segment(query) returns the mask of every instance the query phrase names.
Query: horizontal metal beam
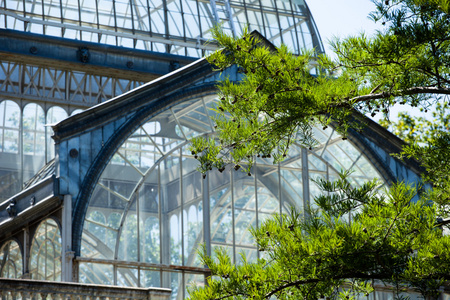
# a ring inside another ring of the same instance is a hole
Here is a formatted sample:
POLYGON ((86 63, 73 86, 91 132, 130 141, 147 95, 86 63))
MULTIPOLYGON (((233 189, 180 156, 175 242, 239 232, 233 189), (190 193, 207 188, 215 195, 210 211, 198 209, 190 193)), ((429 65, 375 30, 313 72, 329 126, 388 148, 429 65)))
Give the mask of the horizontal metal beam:
POLYGON ((51 176, 26 189, 0 204, 0 233, 0 240, 4 240, 9 235, 14 234, 14 231, 21 231, 25 225, 31 223, 38 221, 39 219, 60 207, 62 199, 57 193, 58 187, 57 189, 58 180, 53 176, 51 176), (12 206, 15 210, 10 210, 12 206))
POLYGON ((76 257, 75 259, 77 262, 92 263, 113 265, 117 267, 139 267, 143 268, 156 269, 164 271, 183 271, 193 273, 209 274, 210 270, 206 268, 202 268, 189 266, 169 265, 165 264, 159 264, 143 262, 130 261, 110 260, 94 258, 76 257))
POLYGON ((177 55, 140 50, 95 43, 41 35, 12 30, 0 29, 0 54, 8 60, 13 60, 38 65, 58 66, 59 69, 72 70, 77 70, 88 73, 105 75, 126 79, 142 79, 142 76, 154 75, 158 77, 168 73, 174 69, 191 63, 198 59, 177 55), (82 58, 82 50, 86 50, 84 55, 87 57, 82 58))
MULTIPOLYGON (((280 16, 284 16, 297 18, 305 20, 309 18, 304 14, 299 14, 300 9, 297 11, 289 11, 278 9, 278 10, 271 8, 267 7, 263 7, 262 9, 262 13, 277 14, 280 16)), ((230 7, 234 9, 239 9, 243 11, 247 10, 248 11, 254 11, 260 13, 261 9, 260 4, 256 1, 252 2, 257 4, 253 6, 251 2, 246 4, 245 6, 241 4, 237 4, 236 2, 230 2, 230 7)), ((199 2, 206 3, 210 3, 210 1, 208 0, 198 0, 199 2)), ((216 2, 216 5, 225 5, 225 3, 221 2, 216 2)))

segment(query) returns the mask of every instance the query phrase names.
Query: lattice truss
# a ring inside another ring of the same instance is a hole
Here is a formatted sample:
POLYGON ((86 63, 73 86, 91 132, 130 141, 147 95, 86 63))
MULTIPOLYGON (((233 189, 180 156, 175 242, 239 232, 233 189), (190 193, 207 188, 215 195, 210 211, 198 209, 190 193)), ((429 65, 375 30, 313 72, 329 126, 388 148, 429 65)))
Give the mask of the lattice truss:
POLYGON ((0 99, 23 99, 33 101, 41 101, 52 104, 66 104, 73 105, 80 108, 87 108, 122 94, 143 84, 143 81, 130 80, 111 77, 104 75, 96 75, 78 71, 70 70, 64 70, 52 67, 35 66, 15 62, 3 61, 0 64, 0 99))

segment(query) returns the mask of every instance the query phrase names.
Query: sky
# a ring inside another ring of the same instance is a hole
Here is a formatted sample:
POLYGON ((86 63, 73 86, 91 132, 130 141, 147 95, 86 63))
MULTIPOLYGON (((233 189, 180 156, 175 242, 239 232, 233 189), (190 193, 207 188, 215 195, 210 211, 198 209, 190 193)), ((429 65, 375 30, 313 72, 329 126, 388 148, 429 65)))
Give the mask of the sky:
MULTIPOLYGON (((353 35, 357 35, 363 32, 369 36, 375 33, 377 29, 381 29, 383 25, 374 22, 368 18, 369 13, 375 9, 375 5, 369 0, 305 0, 310 10, 318 29, 325 48, 326 53, 331 56, 334 56, 332 50, 329 46, 328 41, 334 37, 345 37, 353 35)), ((431 117, 431 110, 428 114, 420 113, 418 109, 411 109, 404 106, 397 105, 392 108, 390 112, 390 119, 395 121, 399 111, 407 111, 412 115, 418 116, 431 117)), ((378 114, 376 119, 382 116, 378 114)))
POLYGON ((368 18, 369 13, 375 9, 375 5, 369 0, 306 0, 319 31, 326 50, 327 54, 332 55, 332 50, 328 46, 328 41, 334 37, 344 37, 352 35, 356 35, 363 32, 369 35, 373 34, 376 30, 381 28, 381 24, 374 22, 368 18))

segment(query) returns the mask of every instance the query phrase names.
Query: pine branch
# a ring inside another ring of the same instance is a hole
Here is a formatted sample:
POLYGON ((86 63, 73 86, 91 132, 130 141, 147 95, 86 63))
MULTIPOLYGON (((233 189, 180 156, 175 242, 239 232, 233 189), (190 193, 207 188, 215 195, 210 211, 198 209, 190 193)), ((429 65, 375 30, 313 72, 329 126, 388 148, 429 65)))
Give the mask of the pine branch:
POLYGON ((450 88, 428 87, 415 87, 407 89, 394 91, 395 92, 385 92, 358 96, 350 99, 351 102, 361 102, 369 100, 375 100, 390 97, 394 97, 406 95, 430 94, 435 94, 450 95, 450 88))

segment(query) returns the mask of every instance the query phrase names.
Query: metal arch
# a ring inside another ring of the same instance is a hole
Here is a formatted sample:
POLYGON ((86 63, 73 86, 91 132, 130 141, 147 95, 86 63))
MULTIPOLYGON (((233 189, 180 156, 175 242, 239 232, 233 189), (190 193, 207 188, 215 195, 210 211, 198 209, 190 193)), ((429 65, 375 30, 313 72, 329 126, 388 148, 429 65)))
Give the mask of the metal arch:
POLYGON ((146 122, 167 108, 195 97, 215 94, 216 88, 215 83, 210 83, 180 92, 180 93, 160 99, 157 103, 152 103, 140 110, 125 124, 121 128, 117 130, 115 136, 106 143, 97 157, 93 162, 81 185, 73 211, 73 220, 77 220, 72 225, 72 232, 73 246, 76 256, 80 254, 82 234, 84 219, 89 204, 88 202, 94 190, 96 184, 102 172, 113 155, 131 134, 146 122))
MULTIPOLYGON (((134 203, 134 201, 137 201, 136 194, 149 175, 154 171, 167 156, 185 146, 188 142, 185 137, 185 141, 170 150, 157 160, 145 173, 141 173, 141 177, 135 186, 128 199, 123 199, 128 201, 127 205, 124 209, 118 230, 118 233, 115 245, 114 258, 118 260, 118 252, 121 232, 127 215, 134 203)), ((308 193, 307 197, 298 194, 298 198, 303 199, 303 207, 305 207, 309 204, 309 192, 307 188, 310 183, 309 177, 306 180, 302 177, 303 192, 308 193)), ((268 184, 267 180, 271 181, 278 180, 273 178, 268 177, 266 178, 262 177, 257 180, 275 197, 279 197, 276 192, 271 189, 272 184, 268 184)), ((305 148, 300 147, 301 151, 298 156, 291 158, 290 161, 295 160, 302 159, 302 176, 304 172, 303 167, 308 168, 309 163, 304 161, 305 148)), ((328 169, 330 169, 337 174, 339 172, 334 167, 321 157, 311 151, 310 154, 316 157, 326 165, 328 169)), ((292 205, 295 205, 295 200, 289 197, 284 200, 292 205)), ((282 185, 278 184, 279 190, 282 190, 282 185)), ((278 169, 274 168, 274 172, 277 172, 278 169)), ((279 172, 278 177, 283 176, 279 172)), ((215 134, 210 132, 206 135, 215 134)), ((210 214, 214 214, 213 210, 210 214)))
MULTIPOLYGON (((117 194, 115 195, 119 197, 128 202, 123 212, 121 220, 117 231, 118 231, 117 237, 114 249, 115 250, 110 252, 113 254, 115 260, 117 260, 119 251, 120 241, 120 236, 121 236, 124 224, 131 207, 132 207, 137 200, 136 193, 145 182, 147 178, 161 163, 168 155, 177 151, 189 143, 186 137, 183 137, 186 141, 178 145, 166 153, 162 153, 162 157, 157 160, 152 167, 146 170, 145 175, 139 171, 141 178, 135 186, 128 199, 126 199, 121 195, 117 194)), ((203 99, 195 102, 197 103, 201 100, 200 104, 202 107, 204 104, 203 99)), ((173 112, 171 110, 173 118, 175 117, 173 112)), ((213 133, 211 131, 209 134, 213 133)))
MULTIPOLYGON (((165 153, 161 152, 161 156, 153 165, 153 166, 146 170, 145 174, 136 169, 140 174, 141 178, 134 188, 130 193, 130 197, 126 200, 122 195, 115 193, 114 191, 107 189, 111 192, 114 193, 119 197, 128 202, 127 206, 124 209, 122 217, 117 230, 118 231, 115 248, 112 252, 114 259, 118 259, 119 250, 120 244, 120 235, 121 237, 123 227, 130 209, 135 203, 139 203, 136 195, 139 190, 145 182, 148 177, 156 168, 160 166, 161 162, 165 159, 171 154, 179 150, 183 147, 189 143, 185 135, 184 137, 185 141, 173 148, 169 151, 165 153)), ((201 105, 204 105, 203 98, 201 99, 201 105)), ((176 117, 171 109, 170 110, 173 116, 176 117)), ((211 132, 204 133, 208 135, 212 133, 212 130, 211 132)), ((159 149, 156 143, 155 146, 159 149)), ((99 225, 104 227, 104 225, 99 225)), ((198 103, 199 101, 195 102, 198 103)), ((132 164, 129 165, 133 166, 132 164)))
MULTIPOLYGON (((303 5, 297 4, 295 5, 300 7, 302 11, 303 11, 308 15, 307 24, 313 43, 314 51, 318 54, 324 54, 325 52, 323 44, 318 30, 312 15, 307 5, 304 0, 300 0, 303 2, 303 5)), ((303 38, 303 34, 302 32, 302 36, 303 38)))
MULTIPOLYGON (((76 220, 73 225, 73 241, 74 249, 78 256, 81 245, 81 237, 85 213, 89 204, 88 201, 101 174, 112 156, 128 137, 143 124, 166 109, 192 98, 215 94, 217 90, 214 82, 190 88, 183 89, 177 93, 162 98, 157 101, 152 101, 134 114, 115 134, 105 145, 97 157, 91 164, 91 166, 82 183, 79 194, 76 201, 73 214, 73 219, 76 220)), ((387 166, 382 164, 379 157, 374 154, 369 160, 381 174, 385 175, 385 181, 392 181, 394 178, 387 166)), ((355 139, 357 138, 356 132, 350 132, 349 137, 355 139)), ((365 152, 368 147, 356 147, 365 152)), ((141 98, 137 103, 143 100, 141 98)))

